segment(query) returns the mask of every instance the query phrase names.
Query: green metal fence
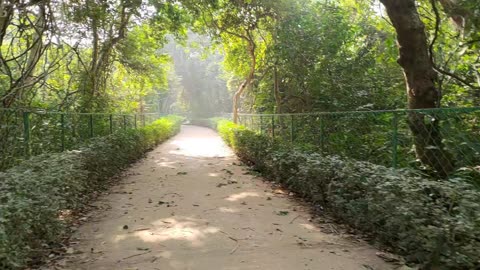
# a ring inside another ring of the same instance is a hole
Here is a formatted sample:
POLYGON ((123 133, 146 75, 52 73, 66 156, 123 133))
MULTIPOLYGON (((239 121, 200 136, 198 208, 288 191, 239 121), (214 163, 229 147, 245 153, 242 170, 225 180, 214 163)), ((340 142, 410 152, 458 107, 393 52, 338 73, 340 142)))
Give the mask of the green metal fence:
POLYGON ((447 166, 445 160, 450 160, 453 168, 444 168, 450 171, 461 168, 471 168, 478 169, 480 165, 480 107, 473 108, 453 108, 422 110, 361 111, 349 112, 294 114, 241 114, 238 121, 248 128, 276 138, 281 138, 297 144, 315 148, 315 150, 328 155, 334 154, 360 160, 397 168, 404 167, 423 167, 437 163, 443 166, 447 166), (420 156, 416 150, 421 148, 423 152, 420 156))
POLYGON ((31 156, 49 152, 58 152, 73 149, 81 143, 91 138, 109 135, 119 130, 126 130, 144 126, 154 121, 161 116, 158 114, 116 114, 94 113, 75 113, 49 112, 38 110, 22 110, 0 109, 0 171, 10 167, 31 156))

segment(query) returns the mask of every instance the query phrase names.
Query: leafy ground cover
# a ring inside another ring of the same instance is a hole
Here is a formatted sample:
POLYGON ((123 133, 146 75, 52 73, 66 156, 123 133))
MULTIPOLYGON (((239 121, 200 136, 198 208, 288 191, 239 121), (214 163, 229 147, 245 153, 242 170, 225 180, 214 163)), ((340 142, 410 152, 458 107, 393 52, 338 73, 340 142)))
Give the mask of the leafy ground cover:
POLYGON ((80 209, 88 200, 91 193, 103 186, 107 179, 117 174, 128 165, 142 157, 144 153, 156 145, 168 139, 179 131, 182 118, 168 115, 143 128, 118 132, 109 136, 93 139, 78 149, 74 151, 36 156, 0 174, 0 269, 20 269, 30 264, 40 261, 45 254, 45 250, 59 241, 66 231, 66 222, 62 216, 69 211, 80 209))

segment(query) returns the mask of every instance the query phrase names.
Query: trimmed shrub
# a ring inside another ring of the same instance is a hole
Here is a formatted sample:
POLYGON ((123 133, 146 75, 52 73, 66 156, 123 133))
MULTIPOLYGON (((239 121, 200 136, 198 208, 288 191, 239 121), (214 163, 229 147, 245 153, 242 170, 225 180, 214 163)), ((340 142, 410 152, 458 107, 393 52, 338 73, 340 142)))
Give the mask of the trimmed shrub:
POLYGON ((404 255, 409 262, 421 264, 424 269, 480 269, 480 192, 463 178, 454 178, 447 180, 437 181, 409 170, 396 170, 366 162, 343 160, 336 156, 325 156, 299 149, 285 142, 274 142, 269 138, 228 122, 219 122, 218 131, 234 149, 241 159, 251 164, 269 178, 285 185, 313 203, 322 205, 331 211, 337 218, 370 235, 376 240, 394 248, 397 253, 404 255))
POLYGON ((0 174, 0 269, 21 269, 28 265, 39 261, 45 254, 46 247, 58 242, 64 234, 66 222, 62 218, 62 212, 81 208, 88 199, 91 192, 101 187, 109 177, 113 176, 130 164, 143 156, 145 152, 174 135, 179 131, 182 118, 170 116, 158 120, 144 128, 120 132, 104 137, 93 139, 75 151, 36 156, 29 160, 0 174))

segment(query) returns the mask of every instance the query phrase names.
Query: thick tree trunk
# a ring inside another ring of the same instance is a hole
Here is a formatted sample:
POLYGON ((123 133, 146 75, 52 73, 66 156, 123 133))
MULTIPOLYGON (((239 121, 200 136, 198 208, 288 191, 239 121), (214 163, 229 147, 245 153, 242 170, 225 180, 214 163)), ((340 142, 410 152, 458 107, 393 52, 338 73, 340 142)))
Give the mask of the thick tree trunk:
MULTIPOLYGON (((437 75, 434 69, 429 52, 429 48, 425 31, 425 27, 418 13, 415 0, 381 0, 386 9, 392 23, 396 30, 400 56, 398 62, 403 69, 405 76, 409 109, 423 109, 438 108, 440 104, 441 95, 436 86, 437 75)), ((439 119, 433 114, 426 114, 419 112, 413 112, 409 114, 409 125, 413 134, 417 157, 423 164, 436 171, 439 176, 445 177, 453 170, 454 166, 451 157, 444 148, 440 131, 440 126, 439 119)))

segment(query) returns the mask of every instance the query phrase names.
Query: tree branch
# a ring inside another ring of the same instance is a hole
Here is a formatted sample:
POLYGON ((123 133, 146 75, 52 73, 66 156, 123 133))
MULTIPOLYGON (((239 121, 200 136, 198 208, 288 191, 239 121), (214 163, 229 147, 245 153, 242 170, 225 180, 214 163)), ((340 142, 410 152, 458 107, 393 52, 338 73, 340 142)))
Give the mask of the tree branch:
POLYGON ((479 87, 472 84, 465 79, 462 78, 458 76, 451 72, 444 70, 437 66, 434 60, 434 45, 438 38, 438 34, 440 31, 441 18, 440 15, 438 8, 436 5, 436 0, 430 0, 435 16, 435 30, 434 37, 429 47, 430 59, 433 67, 435 71, 441 74, 451 77, 461 83, 473 89, 479 89, 479 87))

